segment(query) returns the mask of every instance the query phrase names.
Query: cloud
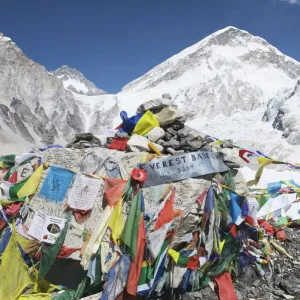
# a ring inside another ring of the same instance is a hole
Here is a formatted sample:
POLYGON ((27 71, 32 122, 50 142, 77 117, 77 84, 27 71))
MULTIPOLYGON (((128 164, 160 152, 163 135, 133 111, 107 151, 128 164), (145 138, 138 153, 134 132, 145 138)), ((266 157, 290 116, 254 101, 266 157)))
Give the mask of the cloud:
POLYGON ((281 0, 282 2, 286 2, 290 4, 300 4, 300 0, 281 0))

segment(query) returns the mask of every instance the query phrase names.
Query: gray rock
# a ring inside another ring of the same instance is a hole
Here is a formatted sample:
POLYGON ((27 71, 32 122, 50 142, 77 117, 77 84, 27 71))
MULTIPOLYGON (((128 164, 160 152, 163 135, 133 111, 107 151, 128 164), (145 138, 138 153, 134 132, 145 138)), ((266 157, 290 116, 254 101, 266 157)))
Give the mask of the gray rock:
POLYGON ((92 133, 77 133, 79 134, 75 134, 75 138, 79 141, 80 140, 91 141, 94 137, 92 133))
POLYGON ((178 111, 177 114, 177 121, 180 122, 184 124, 186 121, 188 117, 189 116, 185 113, 187 112, 182 111, 178 111))
POLYGON ((241 167, 240 165, 234 162, 230 161, 224 161, 227 166, 231 169, 235 169, 236 168, 237 169, 241 167))
POLYGON ((173 129, 177 131, 183 129, 185 125, 183 125, 185 124, 177 120, 176 121, 172 127, 173 129))
POLYGON ((170 141, 172 139, 172 135, 168 132, 166 132, 164 138, 165 141, 170 141))
POLYGON ((177 131, 176 131, 171 127, 170 126, 167 130, 167 134, 168 133, 172 136, 176 136, 177 135, 177 131))
POLYGON ((287 241, 292 242, 294 239, 293 230, 290 228, 284 228, 285 233, 286 235, 287 241))
POLYGON ((255 280, 252 284, 252 286, 257 287, 259 286, 261 281, 259 279, 255 280))
POLYGON ((299 292, 300 292, 300 279, 292 275, 293 276, 288 276, 288 277, 281 281, 280 286, 289 294, 293 295, 299 292))
MULTIPOLYGON (((135 134, 130 138, 130 139, 127 144, 129 150, 133 152, 141 152, 146 151, 144 152, 149 152, 151 151, 148 147, 148 145, 150 141, 146 138, 142 136, 135 134)), ((156 148, 160 151, 162 152, 164 148, 161 145, 153 143, 156 148)))
POLYGON ((284 294, 284 291, 280 289, 275 289, 273 290, 273 294, 274 294, 278 296, 280 296, 284 294))
POLYGON ((203 139, 200 134, 201 133, 197 131, 188 127, 187 126, 188 134, 187 136, 188 140, 192 141, 195 140, 203 140, 203 139))
POLYGON ((161 145, 162 147, 165 141, 161 139, 157 141, 157 144, 161 145))
POLYGON ((121 138, 129 138, 129 136, 127 132, 122 132, 118 131, 116 134, 116 137, 121 138))
POLYGON ((162 128, 158 127, 154 127, 151 131, 149 131, 147 135, 148 139, 152 142, 156 142, 161 139, 165 136, 165 132, 162 128))
POLYGON ((184 127, 185 128, 180 129, 177 134, 179 134, 177 135, 181 138, 189 136, 188 135, 188 129, 184 127))
MULTIPOLYGON (((205 145, 201 147, 201 148, 202 151, 206 151, 211 152, 212 150, 211 146, 207 145, 205 145)), ((196 140, 190 143, 195 143, 196 145, 200 142, 202 141, 198 141, 196 140)))
POLYGON ((223 142, 221 146, 223 148, 233 148, 233 141, 230 139, 225 140, 221 141, 223 142))
POLYGON ((278 274, 276 277, 274 282, 276 286, 279 286, 282 280, 283 276, 283 274, 278 274))
POLYGON ((176 150, 180 148, 180 142, 174 138, 172 138, 170 142, 171 149, 172 148, 176 150))
POLYGON ((166 148, 171 147, 171 141, 163 141, 163 143, 161 145, 166 148))
POLYGON ((269 300, 274 300, 275 299, 273 295, 272 294, 268 292, 269 293, 265 293, 264 296, 263 300, 264 299, 269 300))
POLYGON ((110 137, 107 137, 107 143, 110 144, 113 142, 114 138, 110 137))
POLYGON ((161 109, 170 105, 172 105, 171 104, 170 100, 161 98, 157 98, 146 102, 140 105, 137 110, 136 113, 141 113, 151 109, 152 110, 156 110, 161 109))
POLYGON ((160 125, 161 126, 165 126, 173 124, 176 121, 177 117, 177 113, 176 109, 171 106, 167 106, 163 108, 162 108, 159 112, 155 114, 160 125))
POLYGON ((252 294, 256 297, 259 295, 259 291, 256 287, 252 287, 251 290, 252 294))
POLYGON ((290 295, 284 294, 282 294, 282 297, 285 299, 290 300, 295 298, 295 297, 290 295))
POLYGON ((164 93, 162 96, 163 99, 166 99, 171 100, 172 98, 170 94, 168 93, 164 93))
MULTIPOLYGON (((202 141, 198 140, 190 141, 188 140, 187 142, 191 150, 195 150, 200 149, 203 145, 202 141)), ((203 151, 205 151, 204 149, 203 151)))
POLYGON ((69 148, 71 148, 73 144, 74 144, 79 141, 75 138, 74 138, 64 147, 69 148))
POLYGON ((188 146, 188 142, 187 138, 180 138, 180 145, 183 146, 188 146))
POLYGON ((177 151, 170 147, 166 149, 167 153, 171 154, 172 155, 179 155, 184 153, 184 150, 179 150, 177 151))

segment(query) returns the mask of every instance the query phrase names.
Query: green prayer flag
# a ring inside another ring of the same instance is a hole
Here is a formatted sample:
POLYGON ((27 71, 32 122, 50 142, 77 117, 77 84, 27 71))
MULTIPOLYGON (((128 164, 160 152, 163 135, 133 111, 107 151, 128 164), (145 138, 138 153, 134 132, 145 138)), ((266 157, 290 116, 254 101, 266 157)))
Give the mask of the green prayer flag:
POLYGON ((134 258, 135 260, 136 254, 136 249, 138 232, 141 213, 140 205, 141 203, 141 189, 139 189, 133 198, 128 216, 124 227, 121 235, 121 239, 126 246, 127 246, 129 255, 133 261, 134 258))

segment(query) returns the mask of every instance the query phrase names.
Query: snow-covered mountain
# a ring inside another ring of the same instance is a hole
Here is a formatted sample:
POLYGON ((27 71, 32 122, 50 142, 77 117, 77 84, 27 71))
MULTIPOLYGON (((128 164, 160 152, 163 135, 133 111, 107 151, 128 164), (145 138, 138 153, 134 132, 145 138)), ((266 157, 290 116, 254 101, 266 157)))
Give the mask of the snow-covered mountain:
MULTIPOLYGON (((293 91, 300 75, 300 63, 283 54, 263 39, 247 32, 233 27, 227 27, 209 36, 203 40, 177 54, 154 68, 141 77, 126 85, 118 95, 120 109, 128 109, 128 103, 132 103, 130 112, 134 113, 135 103, 158 97, 164 93, 170 93, 174 103, 188 118, 190 126, 222 139, 231 138, 238 144, 259 149, 277 157, 290 158, 292 153, 296 153, 300 148, 291 145, 300 144, 300 140, 294 138, 300 131, 295 122, 295 115, 300 113, 299 107, 295 110, 300 98, 296 96, 285 103, 285 111, 291 111, 285 115, 285 124, 293 124, 293 133, 287 140, 281 131, 276 130, 271 126, 275 120, 264 118, 267 122, 262 121, 270 99, 276 99, 286 91, 293 91)), ((272 113, 276 116, 278 112, 278 106, 273 108, 272 113)))
POLYGON ((54 71, 53 73, 57 78, 61 80, 65 88, 73 92, 84 95, 93 96, 106 94, 108 93, 103 90, 97 88, 95 84, 85 78, 84 75, 77 70, 69 67, 65 65, 60 68, 54 71))
POLYGON ((0 130, 1 136, 6 137, 1 140, 0 153, 4 142, 13 144, 15 151, 20 150, 17 145, 34 144, 39 141, 42 144, 47 144, 68 139, 74 132, 83 131, 82 115, 74 100, 72 93, 64 88, 61 82, 53 75, 46 71, 44 67, 26 57, 21 50, 8 38, 0 33, 0 130))
POLYGON ((275 157, 299 160, 297 153, 300 149, 300 128, 297 116, 300 112, 299 103, 299 91, 300 63, 282 53, 263 39, 233 27, 227 27, 211 35, 160 64, 139 78, 128 84, 117 95, 102 95, 103 91, 96 87, 77 71, 65 66, 54 72, 55 76, 47 72, 44 68, 25 57, 19 48, 2 35, 0 41, 0 94, 1 98, 0 114, 6 118, 5 127, 2 119, 0 123, 0 133, 10 131, 32 143, 38 139, 47 140, 64 141, 75 131, 90 131, 100 135, 104 127, 109 128, 120 123, 119 110, 125 110, 130 115, 135 114, 136 108, 143 102, 159 97, 164 93, 171 93, 173 103, 188 119, 188 125, 221 139, 231 138, 238 145, 259 149, 275 157))
POLYGON ((270 98, 274 97, 280 89, 293 86, 300 74, 300 63, 284 55, 277 49, 269 44, 265 40, 233 27, 228 27, 213 34, 196 44, 175 55, 124 87, 122 92, 136 92, 146 90, 157 90, 170 92, 176 105, 187 112, 191 118, 198 116, 213 117, 220 113, 226 116, 230 116, 237 110, 252 111, 266 104, 270 98))

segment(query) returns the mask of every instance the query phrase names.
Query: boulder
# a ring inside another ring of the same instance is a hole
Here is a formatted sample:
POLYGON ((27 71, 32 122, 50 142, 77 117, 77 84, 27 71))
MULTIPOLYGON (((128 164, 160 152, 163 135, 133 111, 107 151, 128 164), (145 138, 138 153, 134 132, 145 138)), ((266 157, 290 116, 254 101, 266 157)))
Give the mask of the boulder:
MULTIPOLYGON (((148 148, 148 144, 150 141, 146 138, 142 136, 135 134, 130 138, 130 139, 127 144, 129 151, 136 152, 141 152, 146 151, 144 152, 149 152, 152 151, 148 148)), ((161 152, 164 150, 163 146, 153 143, 156 148, 161 152)))
POLYGON ((152 142, 156 142, 161 139, 165 136, 165 132, 162 128, 158 127, 154 127, 151 131, 149 131, 147 135, 148 139, 152 142))
POLYGON ((94 135, 91 133, 77 133, 79 134, 75 134, 75 138, 79 141, 79 140, 90 141, 94 138, 94 135))
POLYGON ((142 113, 148 110, 156 110, 161 109, 165 107, 167 107, 172 104, 171 103, 170 100, 162 98, 156 98, 158 99, 151 100, 144 103, 139 106, 136 112, 137 113, 142 113))
POLYGON ((161 126, 165 126, 173 124, 176 121, 177 117, 177 113, 176 109, 171 106, 167 106, 163 108, 159 111, 159 112, 155 114, 160 125, 161 126))

